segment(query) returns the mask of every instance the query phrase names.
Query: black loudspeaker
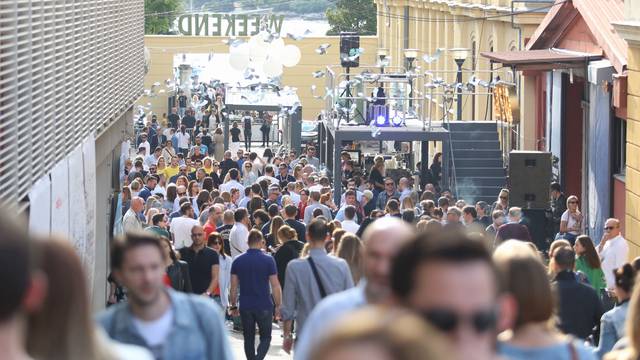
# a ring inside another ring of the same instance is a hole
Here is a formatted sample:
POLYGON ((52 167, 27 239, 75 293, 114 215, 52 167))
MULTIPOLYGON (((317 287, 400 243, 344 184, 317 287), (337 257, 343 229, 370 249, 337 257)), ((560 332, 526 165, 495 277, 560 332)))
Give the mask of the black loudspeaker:
POLYGON ((549 247, 549 242, 550 236, 549 231, 549 214, 547 210, 539 209, 523 209, 522 214, 522 221, 521 223, 527 226, 533 243, 537 246, 539 251, 547 251, 549 247))
POLYGON ((550 153, 533 151, 511 151, 509 157, 509 177, 510 191, 509 202, 510 206, 516 206, 526 209, 548 209, 550 206, 550 192, 549 188, 551 181, 552 157, 550 153))
POLYGON ((341 66, 347 68, 359 67, 359 63, 360 57, 355 55, 357 54, 360 47, 360 37, 357 33, 353 32, 340 32, 340 52, 341 66))

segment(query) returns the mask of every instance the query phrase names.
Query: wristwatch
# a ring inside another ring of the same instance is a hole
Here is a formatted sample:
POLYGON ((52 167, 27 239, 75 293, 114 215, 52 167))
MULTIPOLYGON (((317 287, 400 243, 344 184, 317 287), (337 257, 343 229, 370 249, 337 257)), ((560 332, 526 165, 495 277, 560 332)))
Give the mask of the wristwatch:
POLYGON ((230 305, 229 310, 236 310, 237 308, 237 306, 233 305, 235 306, 231 306, 230 305))

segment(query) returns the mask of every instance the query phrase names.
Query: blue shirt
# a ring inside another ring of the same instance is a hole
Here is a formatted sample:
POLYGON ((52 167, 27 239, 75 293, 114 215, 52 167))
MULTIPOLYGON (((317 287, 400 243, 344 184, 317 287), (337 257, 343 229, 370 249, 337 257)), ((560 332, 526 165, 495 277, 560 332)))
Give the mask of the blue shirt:
POLYGON ((249 249, 247 252, 237 257, 233 262, 231 268, 231 274, 238 276, 240 290, 239 306, 240 310, 256 310, 260 311, 267 310, 272 310, 274 305, 272 301, 271 296, 269 277, 277 274, 276 264, 273 258, 263 253, 258 249, 249 249))

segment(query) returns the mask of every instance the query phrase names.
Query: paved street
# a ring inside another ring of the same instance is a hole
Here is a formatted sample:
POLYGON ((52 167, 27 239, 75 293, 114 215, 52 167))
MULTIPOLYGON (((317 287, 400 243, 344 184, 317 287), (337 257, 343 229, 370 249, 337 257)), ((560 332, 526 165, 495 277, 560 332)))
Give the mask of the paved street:
MULTIPOLYGON (((267 360, 278 359, 291 359, 292 357, 284 352, 281 347, 282 343, 282 332, 278 326, 274 324, 272 335, 272 340, 270 349, 268 354, 266 358, 267 360)), ((241 333, 230 331, 230 336, 229 337, 233 353, 235 359, 245 359, 243 347, 243 338, 241 333)), ((259 341, 258 336, 256 336, 256 347, 259 341)))

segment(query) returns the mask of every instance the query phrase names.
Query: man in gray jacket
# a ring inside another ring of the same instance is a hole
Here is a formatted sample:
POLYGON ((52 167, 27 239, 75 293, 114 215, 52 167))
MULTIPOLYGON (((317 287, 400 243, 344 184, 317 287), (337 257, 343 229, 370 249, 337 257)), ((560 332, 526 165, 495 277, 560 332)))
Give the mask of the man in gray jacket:
POLYGON ((317 303, 327 296, 354 287, 353 280, 347 262, 341 258, 329 256, 324 247, 324 243, 331 236, 326 221, 322 219, 313 219, 307 228, 306 238, 310 248, 309 257, 293 260, 288 264, 285 274, 285 283, 281 313, 284 324, 283 330, 284 334, 283 348, 288 354, 291 350, 293 344, 292 325, 294 318, 298 329, 303 329, 306 319, 317 303))

